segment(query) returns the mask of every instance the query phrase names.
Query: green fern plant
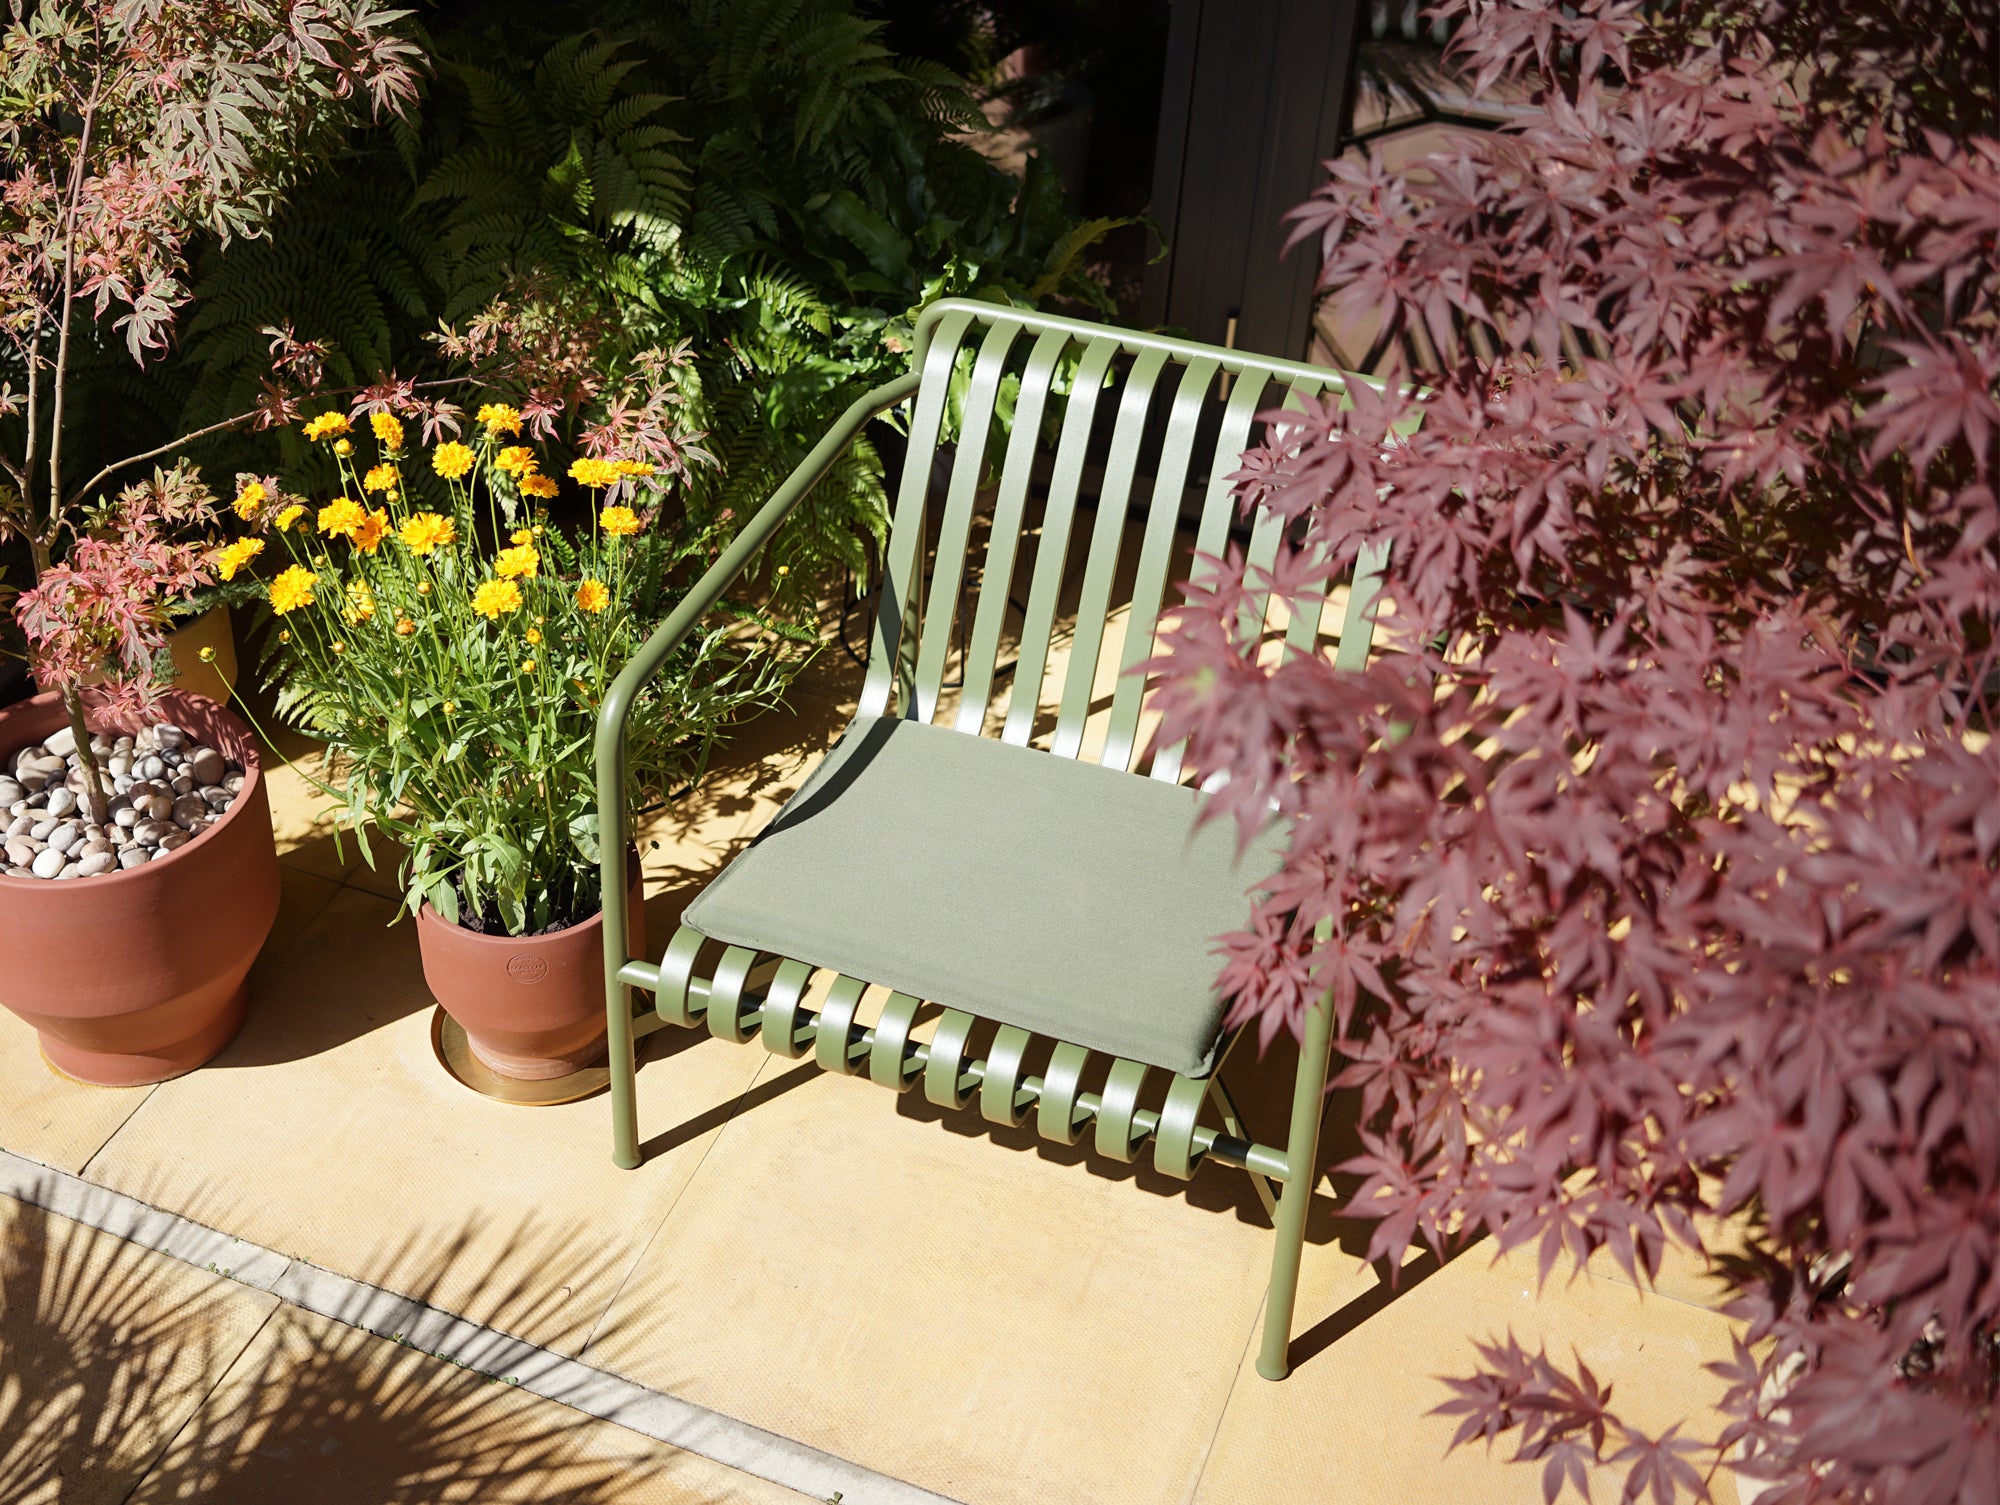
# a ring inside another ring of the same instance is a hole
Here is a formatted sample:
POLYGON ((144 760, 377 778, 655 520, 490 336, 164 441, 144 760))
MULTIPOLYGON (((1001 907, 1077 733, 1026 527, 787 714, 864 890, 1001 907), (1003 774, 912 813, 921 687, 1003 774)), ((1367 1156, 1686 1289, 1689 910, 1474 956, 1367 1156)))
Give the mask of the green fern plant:
MULTIPOLYGON (((851 0, 605 0, 592 4, 497 0, 429 33, 435 72, 419 118, 357 138, 339 160, 300 187, 266 240, 208 252, 197 265, 197 309, 179 358, 188 418, 231 409, 261 385, 272 324, 330 343, 329 379, 357 385, 391 369, 404 376, 441 374, 433 333, 471 317, 531 279, 594 311, 602 360, 614 368, 640 350, 690 344, 696 367, 685 385, 692 415, 720 464, 698 468, 685 501, 692 511, 716 519, 747 518, 853 397, 902 368, 915 313, 937 297, 968 293, 1032 303, 1065 300, 1109 311, 1108 296, 1083 268, 1086 251, 1118 221, 1075 222, 1051 173, 1034 164, 1020 183, 952 137, 982 122, 961 82, 937 64, 894 58, 851 0)), ((821 485, 766 560, 801 598, 834 566, 860 570, 887 517, 881 457, 864 439, 821 485)), ((202 457, 214 468, 272 469, 269 439, 223 441, 202 457)), ((277 461, 299 475, 318 462, 292 436, 277 461)))

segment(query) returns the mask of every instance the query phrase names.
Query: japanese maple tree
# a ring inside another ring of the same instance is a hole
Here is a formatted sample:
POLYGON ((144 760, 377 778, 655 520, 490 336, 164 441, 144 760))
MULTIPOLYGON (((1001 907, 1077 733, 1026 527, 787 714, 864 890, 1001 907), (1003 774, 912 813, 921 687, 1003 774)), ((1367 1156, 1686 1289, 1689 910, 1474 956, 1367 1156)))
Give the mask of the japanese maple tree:
POLYGON ((1296 818, 1282 877, 1226 951, 1223 982, 1267 1037, 1330 1005, 1363 1124, 1352 1211, 1378 1220, 1370 1253, 1396 1261, 1414 1239, 1446 1251, 1480 1234, 1538 1251, 1542 1270, 1604 1250, 1638 1277, 1724 1224, 1733 1252, 1719 1264, 1743 1338, 1715 1388, 1726 1429, 1651 1434, 1622 1420, 1597 1380, 1567 1359, 1495 1341, 1449 1401, 1462 1441, 1508 1437, 1554 1496, 1601 1462, 1623 1472, 1625 1498, 1699 1496, 1719 1455, 1792 1501, 1993 1502, 2000 1484, 2000 751, 1989 738, 2000 690, 2000 129, 2000 32, 1992 5, 1747 0, 1642 9, 1623 0, 1446 0, 1457 60, 1481 88, 1505 82, 1534 112, 1399 170, 1344 160, 1295 219, 1337 306, 1381 319, 1389 385, 1283 415, 1240 474, 1241 496, 1296 521, 1271 577, 1283 592, 1338 578, 1368 539, 1390 544, 1375 664, 1350 674, 1317 657, 1259 664, 1237 559, 1206 575, 1168 634, 1166 740, 1187 733, 1201 774, 1226 773, 1215 807, 1255 824, 1274 806, 1296 818))
MULTIPOLYGON (((80 685, 90 673, 108 673, 115 699, 141 704, 152 688, 146 644, 159 644, 168 592, 201 578, 161 530, 190 521, 205 504, 197 483, 177 470, 85 514, 105 484, 130 467, 175 452, 205 432, 287 415, 290 398, 275 386, 267 404, 105 466, 83 480, 66 472, 66 410, 79 342, 113 335, 138 363, 168 347, 176 314, 186 302, 185 250, 192 235, 256 236, 304 165, 332 146, 360 104, 378 115, 400 111, 415 98, 417 50, 396 24, 410 12, 361 0, 9 0, 0 52, 0 424, 0 535, 26 539, 37 583, 19 609, 38 678, 63 688, 91 783, 97 782, 81 717, 80 685)), ((272 329, 274 373, 312 379, 320 352, 272 329)))

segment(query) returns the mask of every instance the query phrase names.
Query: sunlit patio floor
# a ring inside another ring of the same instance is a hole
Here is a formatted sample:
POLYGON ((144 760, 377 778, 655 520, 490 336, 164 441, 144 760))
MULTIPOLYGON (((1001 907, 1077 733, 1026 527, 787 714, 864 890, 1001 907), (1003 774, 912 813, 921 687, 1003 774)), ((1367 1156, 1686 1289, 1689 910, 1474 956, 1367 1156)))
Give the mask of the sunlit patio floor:
MULTIPOLYGON (((605 1098, 534 1110, 480 1099, 439 1067, 413 928, 394 925, 393 879, 336 850, 319 802, 296 771, 271 776, 285 875, 284 910, 255 972, 248 1026, 209 1067, 153 1089, 86 1089, 52 1075, 24 1026, 0 1012, 0 1148, 319 1271, 385 1289, 864 1469, 843 1505, 926 1492, 976 1505, 1541 1501, 1540 1470, 1473 1447, 1447 1455, 1441 1376, 1468 1371, 1473 1341, 1506 1333, 1585 1359, 1635 1420, 1713 1434, 1711 1363, 1731 1349, 1702 1270, 1683 1259, 1645 1294, 1608 1269, 1560 1269, 1538 1294, 1532 1261, 1475 1248, 1440 1269, 1416 1260, 1392 1290, 1363 1258, 1367 1225, 1343 1219, 1325 1180, 1312 1223, 1289 1380, 1268 1384, 1251 1368, 1272 1239, 1247 1177, 1217 1167, 1184 1184, 995 1127, 704 1035, 653 1036, 639 1072, 644 1167, 613 1168, 605 1098)), ((66 1472, 10 1495, 7 1477, 39 1479, 0 1439, 0 1496, 10 1500, 768 1500, 814 1498, 751 1474, 484 1378, 245 1284, 0 1197, 0 1431, 15 1369, 54 1406, 117 1397, 110 1423, 70 1422, 66 1472)), ((749 727, 700 791, 655 823, 645 855, 652 934, 664 938, 694 883, 723 864, 799 783, 842 724, 856 673, 833 653, 778 712, 749 727)), ((1282 1044, 1263 1062, 1244 1049, 1228 1069, 1254 1132, 1278 1140, 1292 1065, 1282 1044)), ((1336 1098, 1325 1159, 1350 1130, 1336 1098)), ((1711 1482, 1719 1502, 1738 1499, 1726 1469, 1711 1482)))

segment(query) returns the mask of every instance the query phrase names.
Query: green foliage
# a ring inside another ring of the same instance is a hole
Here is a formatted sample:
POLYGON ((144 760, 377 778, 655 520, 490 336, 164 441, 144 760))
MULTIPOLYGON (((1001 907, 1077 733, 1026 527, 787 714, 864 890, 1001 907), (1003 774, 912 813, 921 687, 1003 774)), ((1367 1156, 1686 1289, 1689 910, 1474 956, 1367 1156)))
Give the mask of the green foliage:
MULTIPOLYGON (((438 369, 429 337, 440 321, 458 325, 532 280, 591 312, 592 360, 611 367, 640 349, 690 344, 689 413, 720 465, 697 468, 684 501, 692 517, 744 519, 855 396, 903 367, 914 313, 937 297, 958 294, 1108 306, 1081 258, 1114 221, 1074 222, 1051 172, 1036 164, 1020 183, 951 137, 980 119, 958 79, 936 64, 895 59, 849 0, 672 0, 662 4, 530 5, 504 0, 433 36, 436 76, 419 120, 374 132, 298 193, 268 241, 216 250, 203 262, 185 356, 197 370, 189 417, 207 417, 254 397, 267 371, 265 326, 282 322, 333 346, 328 376, 342 383, 438 369)), ((816 583, 830 565, 860 566, 866 537, 887 523, 881 459, 865 440, 821 486, 765 562, 786 565, 794 590, 816 583)))

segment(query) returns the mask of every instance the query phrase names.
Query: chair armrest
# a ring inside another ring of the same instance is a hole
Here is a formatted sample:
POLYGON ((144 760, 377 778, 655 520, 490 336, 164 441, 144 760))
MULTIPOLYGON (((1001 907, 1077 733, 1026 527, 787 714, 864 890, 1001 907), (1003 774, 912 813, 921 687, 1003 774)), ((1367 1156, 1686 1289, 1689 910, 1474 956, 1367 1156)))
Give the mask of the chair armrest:
POLYGON ((915 371, 872 390, 855 401, 709 568, 612 683, 598 712, 595 748, 603 905, 609 921, 614 904, 622 914, 625 890, 623 849, 628 835, 625 824, 625 732, 631 709, 645 685, 749 564, 756 553, 830 469, 869 421, 912 396, 921 382, 915 371))

